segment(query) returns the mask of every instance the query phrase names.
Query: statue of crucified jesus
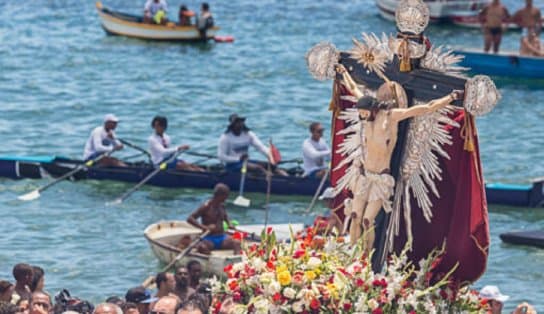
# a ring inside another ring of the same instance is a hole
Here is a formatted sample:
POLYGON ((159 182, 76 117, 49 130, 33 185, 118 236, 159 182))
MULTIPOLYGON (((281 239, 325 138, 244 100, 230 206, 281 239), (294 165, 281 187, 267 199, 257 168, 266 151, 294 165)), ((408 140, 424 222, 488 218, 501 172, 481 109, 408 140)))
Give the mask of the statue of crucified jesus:
POLYGON ((357 100, 357 108, 362 125, 361 140, 361 157, 354 160, 351 166, 357 169, 357 175, 352 178, 348 186, 353 195, 350 206, 346 206, 346 216, 351 219, 350 231, 349 231, 351 242, 355 243, 363 236, 364 251, 371 252, 374 242, 374 221, 381 208, 388 212, 392 210, 390 198, 394 192, 395 180, 390 171, 391 158, 397 141, 398 126, 401 121, 434 112, 463 97, 464 91, 454 90, 446 96, 433 100, 426 104, 407 107, 407 97, 406 93, 400 84, 388 80, 379 88, 376 98, 364 95, 343 65, 336 65, 336 72, 340 74, 342 83, 357 100))

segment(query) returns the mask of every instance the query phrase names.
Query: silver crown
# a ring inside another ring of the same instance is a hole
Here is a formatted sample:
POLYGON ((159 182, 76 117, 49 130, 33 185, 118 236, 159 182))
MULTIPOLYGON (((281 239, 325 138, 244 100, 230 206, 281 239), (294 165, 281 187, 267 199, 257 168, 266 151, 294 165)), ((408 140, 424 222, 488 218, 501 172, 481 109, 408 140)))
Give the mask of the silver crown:
POLYGON ((464 108, 470 113, 475 116, 481 116, 487 114, 494 108, 501 98, 501 96, 492 80, 487 76, 481 75, 477 75, 467 80, 465 87, 465 93, 464 108))
POLYGON ((308 68, 313 77, 319 80, 334 79, 336 75, 335 67, 338 63, 340 57, 340 53, 333 44, 326 42, 321 42, 310 49, 306 54, 306 59, 308 68))
POLYGON ((417 35, 422 33, 428 25, 430 16, 428 6, 421 0, 401 0, 398 5, 395 14, 396 23, 399 30, 404 33, 412 33, 417 35))

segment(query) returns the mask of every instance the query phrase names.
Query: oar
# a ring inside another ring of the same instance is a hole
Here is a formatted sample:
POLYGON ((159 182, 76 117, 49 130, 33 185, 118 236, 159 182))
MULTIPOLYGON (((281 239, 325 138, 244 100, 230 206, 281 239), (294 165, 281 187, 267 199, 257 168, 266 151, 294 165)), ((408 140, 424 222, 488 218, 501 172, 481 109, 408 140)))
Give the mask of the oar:
POLYGON ((178 156, 180 154, 184 151, 181 150, 179 151, 178 151, 168 159, 160 164, 158 167, 145 177, 145 178, 132 188, 119 197, 109 204, 113 205, 120 204, 134 192, 137 190, 162 170, 165 170, 170 162, 174 161, 178 156))
MULTIPOLYGON (((201 235, 196 238, 181 252, 167 265, 161 270, 161 272, 165 272, 167 271, 173 266, 181 259, 190 252, 191 249, 195 246, 205 237, 210 233, 210 230, 205 230, 201 235)), ((155 277, 153 276, 149 276, 142 284, 142 286, 147 287, 153 283, 155 277)))
POLYGON ((313 208, 318 197, 329 174, 329 170, 327 167, 327 170, 323 177, 322 178, 318 187, 309 206, 306 210, 306 213, 309 213, 312 209, 313 208))
POLYGON ((269 208, 271 189, 271 183, 272 179, 271 168, 270 162, 268 162, 267 167, 267 169, 268 167, 266 176, 267 184, 266 200, 265 209, 265 230, 267 227, 269 215, 269 208))
POLYGON ((219 158, 215 155, 207 154, 195 152, 186 152, 187 155, 189 155, 201 157, 205 157, 209 159, 215 158, 219 158))
POLYGON ((251 201, 243 196, 245 181, 247 170, 247 158, 243 163, 241 170, 241 179, 240 183, 239 194, 233 203, 234 205, 244 207, 249 207, 251 201))
POLYGON ((111 152, 103 153, 97 157, 86 162, 82 165, 77 166, 77 167, 51 182, 45 185, 26 194, 19 196, 18 199, 24 201, 29 201, 34 200, 40 197, 41 195, 40 193, 54 185, 60 182, 78 172, 88 167, 92 167, 94 163, 98 161, 104 157, 109 156, 113 151, 111 152))
POLYGON ((117 140, 118 140, 125 145, 130 147, 143 153, 148 157, 149 161, 151 161, 151 156, 149 152, 143 148, 140 147, 125 140, 117 138, 117 140))

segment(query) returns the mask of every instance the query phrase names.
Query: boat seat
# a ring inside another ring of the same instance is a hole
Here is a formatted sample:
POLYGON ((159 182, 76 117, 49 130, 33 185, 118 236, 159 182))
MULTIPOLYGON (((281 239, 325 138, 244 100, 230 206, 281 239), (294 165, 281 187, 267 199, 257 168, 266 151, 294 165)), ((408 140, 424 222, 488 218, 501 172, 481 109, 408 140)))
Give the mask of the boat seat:
POLYGON ((211 253, 212 256, 218 256, 225 257, 232 256, 234 255, 234 251, 232 250, 213 250, 211 253))

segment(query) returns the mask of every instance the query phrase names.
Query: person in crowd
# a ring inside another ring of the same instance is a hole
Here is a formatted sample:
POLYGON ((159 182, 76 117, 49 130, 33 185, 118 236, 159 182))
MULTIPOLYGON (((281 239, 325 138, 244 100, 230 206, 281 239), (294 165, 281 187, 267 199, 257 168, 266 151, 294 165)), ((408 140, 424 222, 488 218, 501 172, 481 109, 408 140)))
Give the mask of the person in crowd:
POLYGON ((20 313, 25 314, 29 314, 30 312, 30 300, 26 299, 19 299, 16 304, 17 307, 20 313))
POLYGON ((123 314, 140 314, 138 308, 138 307, 135 303, 129 302, 125 302, 122 308, 123 312, 123 314))
POLYGON ((202 314, 206 313, 204 308, 203 310, 203 305, 198 302, 199 301, 195 299, 191 299, 186 302, 182 303, 179 308, 176 312, 176 314, 202 314))
POLYGON ((257 162, 249 160, 248 150, 250 145, 258 150, 266 157, 268 161, 274 168, 276 173, 282 175, 288 175, 282 170, 275 167, 275 161, 270 151, 246 125, 245 122, 246 118, 232 113, 229 117, 229 124, 226 131, 219 137, 218 152, 218 159, 224 164, 227 171, 235 172, 241 170, 244 161, 247 161, 247 169, 250 171, 260 171, 266 175, 266 167, 257 162))
POLYGON ((110 154, 115 151, 123 149, 123 144, 116 138, 114 130, 115 130, 118 124, 119 120, 114 114, 107 114, 104 118, 104 124, 93 129, 85 145, 83 157, 85 161, 92 160, 102 156, 97 162, 98 165, 109 166, 126 167, 127 165, 121 161, 113 157, 103 155, 106 154, 110 154))
POLYGON ((153 313, 168 314, 175 314, 176 309, 180 303, 179 299, 175 296, 166 296, 161 298, 160 298, 154 306, 151 312, 153 313))
POLYGON ((343 224, 341 220, 335 212, 334 201, 334 189, 330 187, 325 189, 321 195, 319 196, 319 200, 323 201, 326 207, 330 209, 330 212, 323 216, 317 216, 314 221, 314 225, 316 229, 316 233, 324 235, 328 234, 333 232, 339 235, 343 234, 344 232, 343 224))
POLYGON ((196 290, 197 290, 200 284, 200 281, 202 273, 202 267, 199 261, 195 260, 192 260, 188 262, 186 266, 188 270, 190 282, 189 283, 190 287, 196 290))
POLYGON ((158 300, 157 298, 153 297, 150 291, 142 286, 138 286, 128 290, 125 296, 125 300, 127 303, 130 302, 136 304, 139 314, 148 314, 150 309, 150 304, 158 300))
POLYGON ((194 12, 188 9, 186 5, 181 5, 179 11, 179 25, 182 26, 190 26, 192 25, 191 18, 196 15, 195 14, 194 12))
POLYGON ((125 301, 120 297, 115 295, 108 297, 105 301, 105 303, 109 303, 117 305, 118 307, 122 309, 124 307, 125 303, 125 301))
POLYGON ((168 22, 167 13, 168 12, 166 0, 147 0, 144 6, 144 23, 148 23, 161 24, 165 25, 168 22))
POLYGON ((201 283, 198 288, 196 292, 196 293, 191 296, 191 299, 198 299, 199 304, 201 304, 201 309, 205 312, 211 306, 213 298, 212 295, 211 290, 212 292, 211 286, 207 283, 201 283))
POLYGON ((312 122, 309 127, 310 137, 305 140, 302 144, 304 176, 312 178, 322 178, 327 172, 327 166, 325 163, 325 159, 330 156, 331 152, 327 144, 322 138, 324 129, 319 122, 312 122))
POLYGON ((157 292, 156 296, 157 298, 161 298, 167 296, 174 291, 176 283, 175 277, 174 274, 167 272, 161 272, 157 274, 155 278, 155 282, 157 287, 157 292))
POLYGON ((31 300, 31 293, 30 286, 32 282, 33 274, 33 270, 31 266, 24 263, 20 263, 15 265, 12 272, 13 276, 16 281, 14 289, 12 294, 11 303, 16 304, 20 299, 31 300))
POLYGON ((50 297, 46 293, 42 292, 35 292, 31 294, 30 309, 30 314, 46 314, 52 311, 52 303, 50 297))
POLYGON ((534 307, 526 302, 523 302, 519 304, 512 313, 513 314, 537 314, 537 312, 534 307))
POLYGON ((525 56, 541 57, 544 56, 544 50, 542 50, 540 39, 537 33, 534 28, 528 28, 523 31, 523 35, 520 44, 520 55, 525 56))
MULTIPOLYGON (((171 140, 168 134, 164 133, 168 125, 167 118, 162 116, 155 116, 150 124, 154 130, 153 134, 148 138, 149 149, 152 161, 155 166, 157 166, 171 157, 176 152, 189 149, 189 145, 182 145, 175 147, 171 147, 171 140)), ((174 160, 167 166, 170 168, 193 171, 204 171, 200 167, 193 165, 182 160, 174 160)))
POLYGON ((225 233, 223 222, 227 223, 228 228, 235 229, 228 217, 224 204, 230 194, 230 189, 224 183, 218 183, 214 188, 214 192, 212 198, 207 201, 189 216, 187 220, 190 224, 203 230, 208 230, 209 234, 205 236, 198 246, 198 250, 204 254, 210 254, 211 250, 224 249, 230 249, 234 250, 234 254, 239 254, 241 247, 240 242, 234 239, 225 233), (197 221, 201 218, 201 222, 197 221))
POLYGON ((502 294, 497 286, 487 285, 482 288, 479 293, 480 298, 487 300, 490 307, 491 313, 489 314, 501 314, 504 303, 506 301, 509 299, 509 296, 502 294))
POLYGON ((4 280, 0 280, 0 302, 10 302, 12 297, 12 295, 14 288, 13 284, 8 281, 4 280))
POLYGON ((208 3, 205 2, 201 4, 201 10, 197 20, 197 27, 200 33, 201 38, 203 39, 207 39, 207 31, 208 29, 213 27, 214 26, 214 22, 213 17, 211 13, 210 8, 208 3))
POLYGON ((0 300, 0 314, 15 314, 20 313, 16 305, 13 304, 9 302, 0 300))
POLYGON ((182 304, 184 302, 196 291, 189 286, 189 275, 188 271, 186 267, 178 267, 175 273, 175 277, 176 285, 173 294, 177 296, 182 304))
POLYGON ((112 303, 109 303, 105 302, 107 303, 102 303, 96 306, 93 312, 93 314, 123 314, 123 312, 121 308, 117 305, 112 303))
POLYGON ((33 270, 33 276, 32 281, 30 286, 30 290, 33 292, 43 292, 45 282, 45 278, 44 271, 41 267, 37 266, 32 266, 33 270))
POLYGON ((487 54, 492 47, 494 53, 498 53, 502 38, 503 30, 510 16, 508 11, 504 5, 498 0, 494 0, 489 4, 480 12, 479 17, 484 33, 484 50, 487 54))
POLYGON ((526 6, 513 14, 511 21, 517 24, 524 29, 533 28, 539 36, 542 29, 542 20, 541 11, 537 8, 533 6, 533 0, 526 0, 526 6))

